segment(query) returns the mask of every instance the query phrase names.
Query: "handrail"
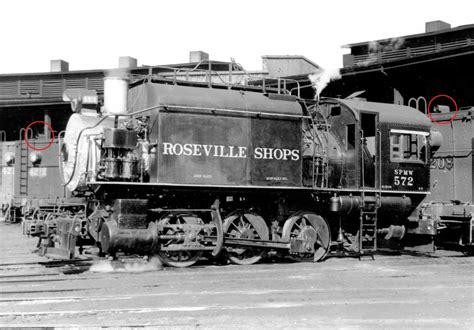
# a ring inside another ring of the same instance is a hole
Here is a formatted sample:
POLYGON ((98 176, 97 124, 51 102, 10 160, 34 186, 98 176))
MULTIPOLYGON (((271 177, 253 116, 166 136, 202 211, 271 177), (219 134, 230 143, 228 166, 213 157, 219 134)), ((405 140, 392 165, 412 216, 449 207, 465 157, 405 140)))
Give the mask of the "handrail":
POLYGON ((364 196, 365 190, 365 169, 363 145, 364 141, 364 131, 362 130, 360 130, 360 145, 362 149, 360 153, 361 157, 361 186, 360 184, 362 201, 362 202, 364 206, 364 202, 365 194, 364 196))
POLYGON ((377 207, 381 207, 382 184, 382 133, 380 129, 377 129, 376 133, 378 137, 378 157, 375 158, 378 160, 378 187, 379 198, 377 201, 377 207))
POLYGON ((25 135, 25 128, 21 128, 19 134, 19 140, 21 141, 25 140, 23 139, 26 134, 27 140, 33 139, 33 132, 32 128, 28 128, 28 129, 25 135), (29 132, 30 133, 31 131, 31 136, 30 136, 29 132))
POLYGON ((426 114, 427 114, 427 99, 422 96, 416 97, 418 98, 413 97, 409 99, 407 105, 421 111, 420 106, 422 100, 424 102, 424 106, 423 113, 426 114), (414 106, 411 106, 412 102, 414 102, 414 106))

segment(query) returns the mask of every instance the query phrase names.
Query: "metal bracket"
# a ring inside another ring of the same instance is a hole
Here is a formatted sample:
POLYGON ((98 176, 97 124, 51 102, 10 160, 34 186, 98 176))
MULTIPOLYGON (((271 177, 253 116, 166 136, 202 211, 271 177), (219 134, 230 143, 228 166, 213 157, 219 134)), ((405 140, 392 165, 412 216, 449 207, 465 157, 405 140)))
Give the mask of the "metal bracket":
POLYGON ((213 256, 217 256, 221 251, 222 250, 224 241, 223 224, 222 218, 220 214, 219 207, 220 203, 218 199, 217 199, 211 207, 213 211, 212 212, 212 219, 216 226, 217 235, 217 239, 215 248, 213 249, 212 254, 213 256))

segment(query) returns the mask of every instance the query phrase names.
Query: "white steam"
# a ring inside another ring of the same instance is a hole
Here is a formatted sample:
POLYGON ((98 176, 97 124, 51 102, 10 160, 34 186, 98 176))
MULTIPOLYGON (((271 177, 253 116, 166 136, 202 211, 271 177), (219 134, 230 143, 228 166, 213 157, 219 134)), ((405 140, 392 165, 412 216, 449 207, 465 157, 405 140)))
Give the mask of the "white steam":
POLYGON ((89 270, 91 272, 101 273, 120 272, 126 272, 135 273, 160 270, 164 267, 159 259, 155 257, 147 261, 123 262, 123 263, 115 261, 105 260, 101 260, 91 266, 89 270))
POLYGON ((363 61, 357 63, 358 66, 366 66, 376 62, 379 60, 379 53, 385 53, 399 50, 404 45, 405 41, 403 38, 393 38, 388 40, 377 42, 379 41, 370 41, 368 45, 368 50, 367 59, 363 61))
POLYGON ((318 100, 323 89, 327 86, 330 81, 336 80, 341 78, 340 69, 326 69, 320 68, 319 70, 313 73, 308 76, 312 84, 315 91, 315 99, 318 100))

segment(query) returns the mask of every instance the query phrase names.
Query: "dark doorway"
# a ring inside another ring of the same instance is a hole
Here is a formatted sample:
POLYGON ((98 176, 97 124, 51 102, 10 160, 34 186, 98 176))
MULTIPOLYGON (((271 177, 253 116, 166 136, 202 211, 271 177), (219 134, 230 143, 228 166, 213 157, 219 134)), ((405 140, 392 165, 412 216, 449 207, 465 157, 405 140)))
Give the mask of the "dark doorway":
POLYGON ((361 144, 362 156, 361 163, 361 178, 363 178, 361 185, 368 187, 375 188, 375 180, 376 176, 375 165, 377 157, 377 143, 376 139, 377 125, 377 114, 361 113, 361 144))

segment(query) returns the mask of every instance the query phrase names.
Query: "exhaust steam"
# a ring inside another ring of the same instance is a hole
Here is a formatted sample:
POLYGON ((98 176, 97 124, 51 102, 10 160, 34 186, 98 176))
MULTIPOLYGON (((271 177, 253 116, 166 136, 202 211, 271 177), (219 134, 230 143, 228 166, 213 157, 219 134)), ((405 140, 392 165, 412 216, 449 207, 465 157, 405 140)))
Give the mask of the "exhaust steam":
POLYGON ((101 273, 124 272, 127 273, 136 273, 160 270, 164 267, 158 257, 154 257, 147 261, 143 260, 131 262, 126 262, 105 260, 101 260, 95 263, 91 266, 89 270, 90 272, 101 273))
POLYGON ((378 61, 379 59, 378 53, 384 53, 398 50, 403 47, 405 42, 404 38, 393 38, 388 40, 377 42, 379 41, 373 41, 369 42, 368 47, 368 58, 364 61, 356 63, 359 66, 367 66, 378 61))
POLYGON ((331 80, 332 81, 337 80, 341 78, 340 69, 324 69, 322 68, 317 71, 309 75, 308 77, 310 80, 315 91, 315 100, 319 100, 321 93, 331 80))

